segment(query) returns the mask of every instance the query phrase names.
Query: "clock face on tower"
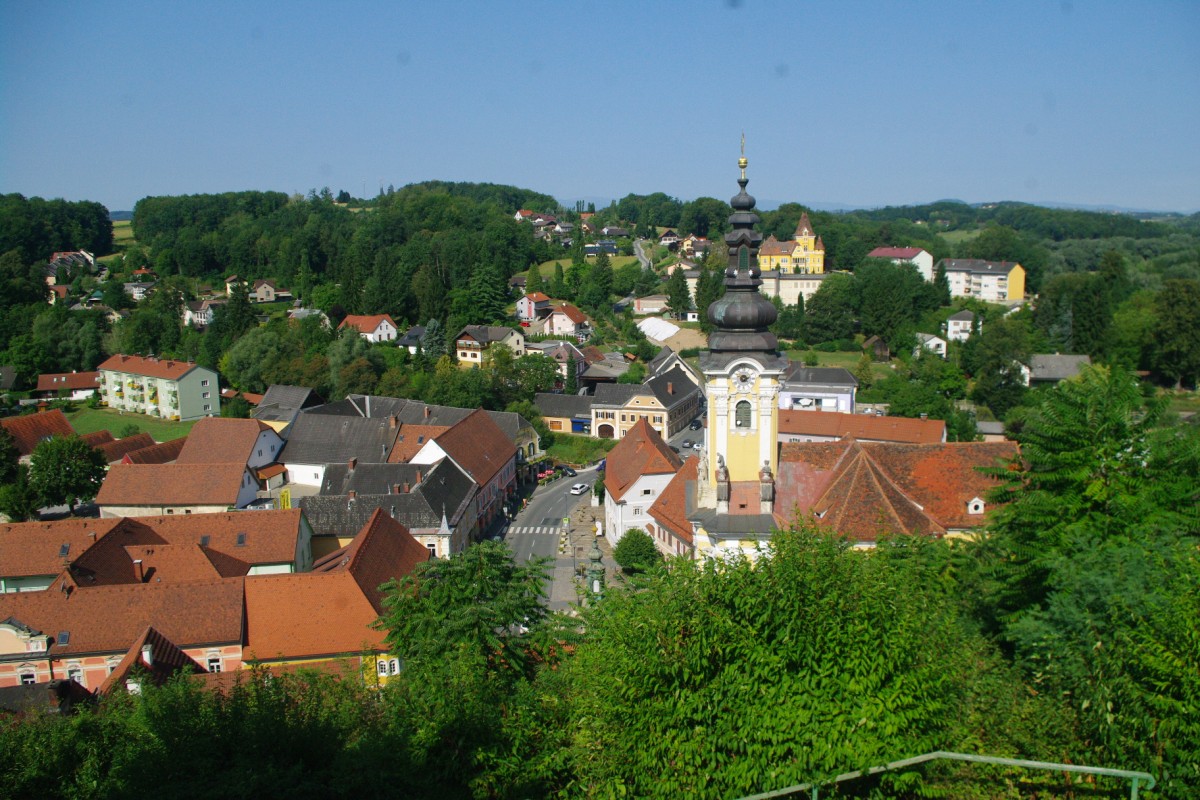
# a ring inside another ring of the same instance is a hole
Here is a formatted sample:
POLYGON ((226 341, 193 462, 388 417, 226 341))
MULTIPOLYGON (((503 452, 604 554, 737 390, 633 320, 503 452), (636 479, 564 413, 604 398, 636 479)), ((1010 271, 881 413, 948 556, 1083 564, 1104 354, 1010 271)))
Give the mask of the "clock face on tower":
POLYGON ((741 393, 749 392, 753 386, 755 375, 751 369, 747 368, 741 368, 734 372, 732 384, 733 391, 741 393))

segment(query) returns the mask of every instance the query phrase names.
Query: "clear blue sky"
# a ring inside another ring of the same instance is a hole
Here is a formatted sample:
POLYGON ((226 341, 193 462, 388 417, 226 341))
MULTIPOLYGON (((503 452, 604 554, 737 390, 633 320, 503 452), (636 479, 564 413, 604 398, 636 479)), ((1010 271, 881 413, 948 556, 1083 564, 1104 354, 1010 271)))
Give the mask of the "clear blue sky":
POLYGON ((377 3, 71 2, 0 0, 0 192, 101 201, 112 210, 130 209, 141 196, 261 189, 301 192, 324 186, 358 195, 426 179, 502 182, 545 192, 567 201, 661 191, 680 198, 733 195, 739 136, 745 130, 752 191, 764 206, 789 201, 862 207, 938 200, 1059 202, 1192 212, 1200 208, 1200 2, 804 2, 722 1, 377 3))

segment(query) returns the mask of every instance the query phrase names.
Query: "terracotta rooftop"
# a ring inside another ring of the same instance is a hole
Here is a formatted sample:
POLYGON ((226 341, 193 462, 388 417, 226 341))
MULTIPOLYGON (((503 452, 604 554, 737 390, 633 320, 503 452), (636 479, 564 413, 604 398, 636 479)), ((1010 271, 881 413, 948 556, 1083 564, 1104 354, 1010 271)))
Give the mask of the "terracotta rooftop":
POLYGON ((56 575, 63 570, 64 561, 76 559, 103 536, 120 523, 120 519, 66 519, 50 522, 33 522, 0 524, 0 576, 12 577, 56 575))
POLYGON ((37 388, 37 392, 53 392, 61 390, 69 390, 69 391, 98 388, 100 375, 98 371, 85 372, 39 374, 37 388))
POLYGON ((60 591, 57 583, 47 591, 0 594, 0 619, 13 618, 28 627, 51 635, 47 656, 58 657, 96 653, 124 652, 151 625, 182 647, 236 643, 242 641, 242 578, 179 583, 148 583, 78 588, 68 592, 60 591), (68 634, 65 644, 59 644, 61 632, 68 634))
POLYGON ((848 414, 833 412, 793 410, 779 411, 779 434, 794 436, 816 436, 842 438, 849 436, 861 441, 884 441, 908 443, 939 443, 945 440, 945 422, 940 420, 926 420, 898 417, 882 417, 866 414, 848 414))
POLYGON ((121 462, 127 464, 163 464, 175 462, 186 442, 187 437, 185 436, 165 442, 146 447, 126 454, 121 462))
POLYGON ((41 441, 58 436, 68 436, 76 433, 59 408, 44 412, 0 419, 0 426, 9 432, 13 439, 19 454, 23 456, 30 455, 41 441))
POLYGON ((338 326, 338 330, 345 328, 353 328, 363 334, 373 334, 384 319, 391 324, 393 328, 397 328, 396 324, 388 314, 382 314, 378 315, 347 315, 338 326))
POLYGON ((691 525, 687 518, 687 502, 688 484, 697 481, 699 457, 694 455, 688 458, 649 509, 650 515, 679 538, 689 544, 694 542, 691 525))
POLYGON ((98 370, 103 371, 112 371, 172 380, 178 380, 199 366, 193 362, 132 355, 114 355, 99 365, 98 370))
POLYGON ((541 292, 534 292, 526 295, 526 298, 533 302, 547 302, 551 299, 547 295, 541 292))
POLYGON ((149 625, 133 642, 123 658, 98 689, 98 695, 108 695, 114 691, 126 689, 126 680, 136 677, 145 677, 156 685, 161 685, 178 672, 199 673, 205 672, 197 663, 172 642, 153 627, 149 625))
POLYGON ((121 439, 103 443, 95 447, 102 453, 106 463, 110 464, 121 461, 129 453, 154 446, 156 443, 150 434, 142 432, 121 439))
POLYGON ((439 426, 402 423, 399 428, 399 434, 391 451, 388 456, 387 463, 406 463, 424 446, 426 442, 449 430, 449 426, 439 426))
POLYGON ((576 324, 582 324, 587 322, 587 316, 579 309, 573 305, 568 303, 561 303, 559 306, 555 307, 552 313, 560 313, 564 315, 569 319, 576 324))
POLYGON ((377 611, 349 571, 252 576, 244 579, 246 624, 244 660, 279 660, 356 654, 383 649, 384 633, 371 627, 378 616, 377 611))
POLYGON ((516 449, 513 443, 483 409, 476 409, 467 417, 436 438, 437 445, 471 476, 481 487, 486 485, 507 463, 515 458, 516 449))
POLYGON ((612 450, 607 457, 604 483, 605 489, 614 500, 619 501, 638 478, 644 475, 659 475, 676 473, 683 461, 666 443, 651 425, 642 416, 612 450))
POLYGON ((176 460, 176 464, 201 464, 238 463, 245 465, 252 455, 259 436, 264 431, 274 430, 259 420, 212 417, 205 417, 196 422, 189 433, 186 442, 176 460))
POLYGON ((111 467, 96 498, 96 504, 103 506, 165 506, 210 505, 234 506, 237 501, 246 467, 244 462, 220 464, 116 464, 111 467))
POLYGON ((922 252, 922 248, 908 247, 877 247, 867 255, 871 258, 904 259, 912 259, 922 252))
POLYGON ((409 574, 417 565, 430 559, 430 551, 412 536, 404 525, 377 509, 364 527, 347 546, 323 559, 319 567, 314 566, 314 571, 326 572, 349 571, 378 614, 382 612, 383 594, 379 588, 390 580, 409 574))

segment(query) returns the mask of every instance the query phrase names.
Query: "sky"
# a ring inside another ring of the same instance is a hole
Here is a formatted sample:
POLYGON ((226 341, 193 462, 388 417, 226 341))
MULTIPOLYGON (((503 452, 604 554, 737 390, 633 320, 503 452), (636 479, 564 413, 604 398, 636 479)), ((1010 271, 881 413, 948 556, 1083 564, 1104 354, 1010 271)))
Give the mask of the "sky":
POLYGON ((950 198, 976 203, 1006 200, 1192 213, 1200 209, 1200 2, 1050 2, 772 2, 748 0, 565 2, 196 2, 0 1, 0 192, 101 202, 111 210, 129 210, 140 197, 259 189, 296 193, 326 187, 360 196, 429 179, 502 183, 545 192, 568 204, 662 191, 680 199, 734 195, 740 137, 745 134, 751 192, 765 209, 787 201, 822 208, 917 204, 950 198))

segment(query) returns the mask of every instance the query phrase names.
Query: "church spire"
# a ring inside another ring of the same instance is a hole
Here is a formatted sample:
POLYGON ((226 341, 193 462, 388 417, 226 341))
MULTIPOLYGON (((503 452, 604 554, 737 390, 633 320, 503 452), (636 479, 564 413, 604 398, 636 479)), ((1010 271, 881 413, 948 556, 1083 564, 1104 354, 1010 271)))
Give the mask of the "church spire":
POLYGON ((732 230, 724 236, 728 249, 728 263, 725 273, 725 295, 710 306, 706 312, 717 328, 709 338, 708 364, 715 367, 744 355, 756 356, 764 365, 779 359, 777 338, 767 329, 778 317, 774 305, 757 290, 761 283, 757 254, 763 237, 754 227, 760 220, 755 212, 755 199, 746 192, 748 162, 744 154, 744 133, 741 156, 738 161, 740 175, 738 180, 739 192, 729 201, 733 211, 728 220, 732 230))

